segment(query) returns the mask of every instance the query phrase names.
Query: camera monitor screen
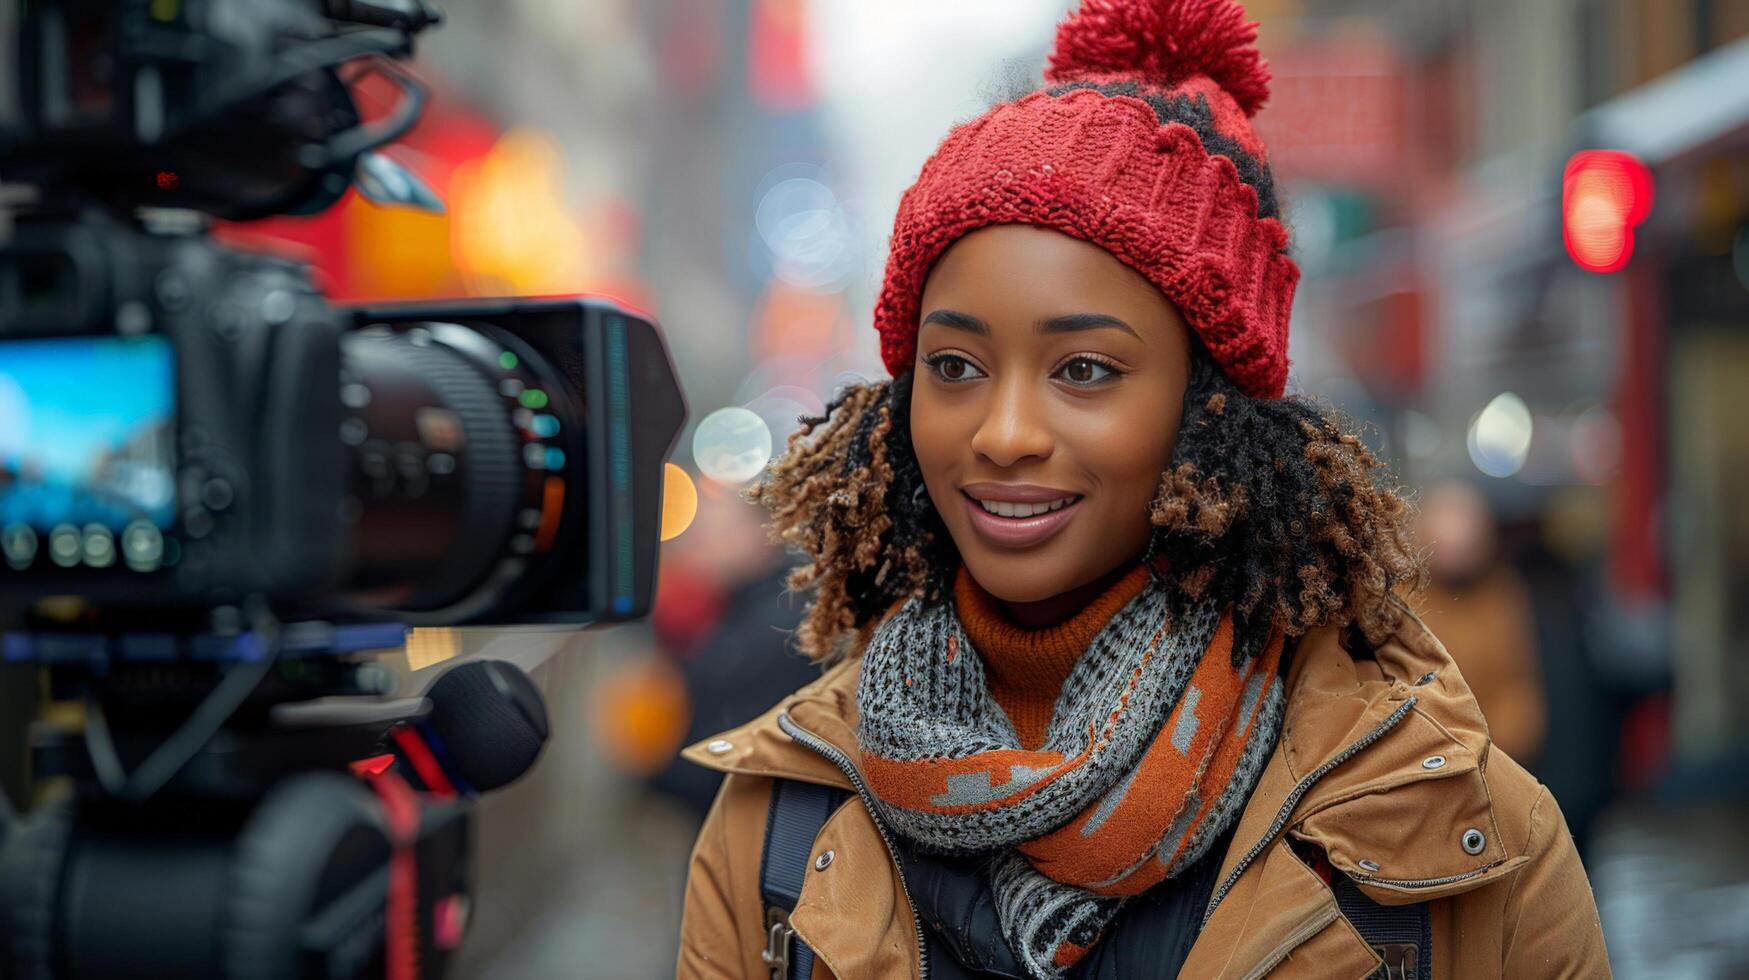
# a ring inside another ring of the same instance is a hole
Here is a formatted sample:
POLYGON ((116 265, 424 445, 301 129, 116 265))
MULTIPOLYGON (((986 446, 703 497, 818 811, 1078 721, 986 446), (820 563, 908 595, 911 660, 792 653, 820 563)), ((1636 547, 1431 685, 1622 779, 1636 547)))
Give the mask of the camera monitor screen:
POLYGON ((0 341, 0 550, 7 565, 20 570, 43 562, 64 567, 155 566, 161 561, 164 537, 176 514, 174 457, 176 381, 172 346, 167 338, 104 336, 0 341))

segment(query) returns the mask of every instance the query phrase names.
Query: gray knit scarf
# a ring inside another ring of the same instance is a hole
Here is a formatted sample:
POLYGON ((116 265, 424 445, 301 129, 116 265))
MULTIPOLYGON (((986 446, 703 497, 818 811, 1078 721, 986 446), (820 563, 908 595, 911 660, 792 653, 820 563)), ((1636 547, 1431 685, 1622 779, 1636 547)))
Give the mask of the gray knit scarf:
POLYGON ((1087 952, 1127 899, 1192 866, 1236 820, 1277 740, 1283 705, 1279 639, 1238 668, 1231 663, 1232 627, 1211 604, 1168 627, 1164 590, 1152 582, 1101 629, 1065 680, 1039 750, 1023 750, 1013 724, 986 687, 984 661, 971 646, 950 598, 930 604, 914 598, 877 627, 866 650, 857 694, 863 771, 884 824, 931 852, 958 855, 988 854, 990 880, 1005 938, 1032 977, 1058 978, 1087 952))

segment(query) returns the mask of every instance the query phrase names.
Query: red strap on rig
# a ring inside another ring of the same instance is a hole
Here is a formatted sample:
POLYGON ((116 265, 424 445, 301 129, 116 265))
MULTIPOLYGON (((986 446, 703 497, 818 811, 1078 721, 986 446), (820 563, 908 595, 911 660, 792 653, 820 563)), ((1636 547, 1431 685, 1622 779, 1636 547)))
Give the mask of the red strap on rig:
POLYGON ((417 731, 405 725, 396 725, 389 733, 428 791, 436 796, 449 798, 456 796, 456 790, 447 777, 435 755, 417 731))
POLYGON ((406 781, 391 771, 382 771, 366 777, 383 806, 391 839, 390 877, 386 899, 385 980, 417 980, 419 975, 417 905, 417 871, 414 847, 418 837, 420 820, 420 804, 416 794, 406 781))

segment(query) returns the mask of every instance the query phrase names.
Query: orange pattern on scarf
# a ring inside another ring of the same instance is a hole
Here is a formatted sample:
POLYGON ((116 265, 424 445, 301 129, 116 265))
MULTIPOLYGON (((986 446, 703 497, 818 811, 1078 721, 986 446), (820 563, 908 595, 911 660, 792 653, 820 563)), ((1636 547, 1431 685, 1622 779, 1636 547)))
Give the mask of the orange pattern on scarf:
POLYGON ((1070 619, 1052 627, 1030 628, 1012 622, 998 600, 983 589, 962 564, 953 583, 955 608, 964 632, 985 662, 988 691, 1014 723, 1022 748, 1032 750, 1042 745, 1063 682, 1099 631, 1149 584, 1147 566, 1138 564, 1070 619))

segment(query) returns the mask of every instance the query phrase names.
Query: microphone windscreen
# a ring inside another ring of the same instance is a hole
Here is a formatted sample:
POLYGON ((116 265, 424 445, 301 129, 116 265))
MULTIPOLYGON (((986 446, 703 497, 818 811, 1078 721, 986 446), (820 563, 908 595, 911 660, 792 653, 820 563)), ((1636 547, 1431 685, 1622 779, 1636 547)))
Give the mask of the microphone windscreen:
POLYGON ((432 707, 426 722, 439 737, 454 769, 475 791, 483 793, 507 784, 525 773, 537 759, 550 731, 543 698, 530 677, 515 665, 502 660, 474 660, 461 663, 440 675, 425 693, 432 707))

